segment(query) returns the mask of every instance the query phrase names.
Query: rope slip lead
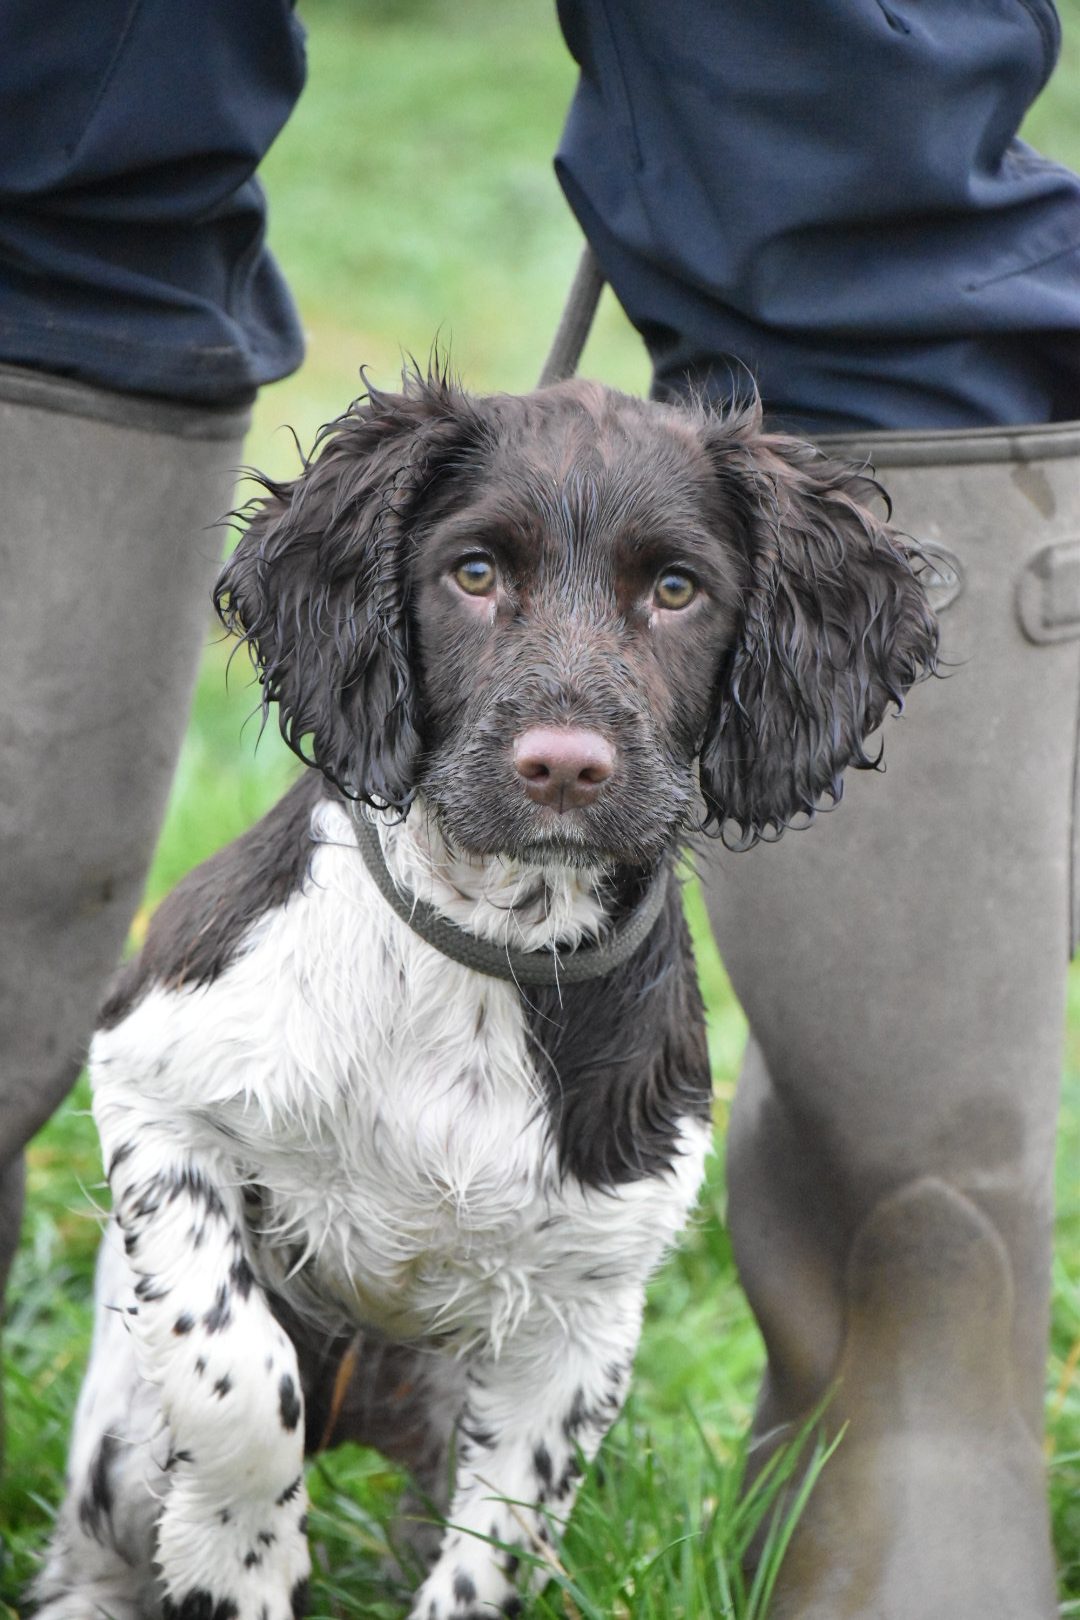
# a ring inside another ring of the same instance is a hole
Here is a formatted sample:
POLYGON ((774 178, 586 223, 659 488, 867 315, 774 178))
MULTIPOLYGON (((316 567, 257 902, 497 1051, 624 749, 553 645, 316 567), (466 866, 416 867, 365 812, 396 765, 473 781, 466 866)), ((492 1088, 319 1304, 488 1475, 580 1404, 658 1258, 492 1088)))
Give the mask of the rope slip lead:
POLYGON ((574 376, 592 326, 601 293, 605 284, 605 277, 590 246, 585 243, 574 279, 548 355, 539 378, 538 386, 543 387, 566 380, 574 376))
POLYGON ((655 873, 638 904, 615 924, 609 934, 595 943, 579 945, 561 956, 555 948, 526 950, 481 939, 448 920, 434 906, 399 889, 386 864, 377 826, 357 803, 349 801, 349 809, 363 861, 384 898, 411 929, 442 954, 483 974, 515 983, 524 988, 551 987, 584 982, 606 975, 629 959, 651 932, 665 903, 671 870, 666 864, 655 873))

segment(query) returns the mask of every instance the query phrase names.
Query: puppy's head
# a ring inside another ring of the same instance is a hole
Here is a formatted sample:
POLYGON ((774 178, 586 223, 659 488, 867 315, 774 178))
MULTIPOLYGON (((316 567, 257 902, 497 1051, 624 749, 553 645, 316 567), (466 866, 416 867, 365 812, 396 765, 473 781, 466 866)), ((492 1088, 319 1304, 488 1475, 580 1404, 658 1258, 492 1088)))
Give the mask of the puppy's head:
POLYGON ((653 865, 683 827, 700 823, 750 842, 839 795, 844 767, 872 765, 863 746, 891 703, 935 660, 936 630, 902 545, 868 509, 875 486, 798 441, 762 433, 757 407, 726 417, 643 402, 575 381, 522 397, 469 398, 440 376, 406 378, 402 394, 371 393, 322 431, 316 453, 292 484, 268 484, 216 589, 221 617, 246 640, 287 743, 352 797, 405 810, 418 790, 437 813, 449 840, 467 851, 543 861, 653 865))

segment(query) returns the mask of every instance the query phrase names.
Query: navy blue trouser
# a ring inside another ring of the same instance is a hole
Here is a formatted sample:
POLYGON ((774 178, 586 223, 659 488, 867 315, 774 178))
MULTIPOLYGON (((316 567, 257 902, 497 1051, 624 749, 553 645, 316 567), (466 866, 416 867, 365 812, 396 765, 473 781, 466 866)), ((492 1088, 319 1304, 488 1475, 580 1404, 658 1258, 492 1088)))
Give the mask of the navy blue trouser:
MULTIPOLYGON (((561 23, 582 73, 557 160, 559 177, 614 287, 650 347, 660 393, 680 390, 688 377, 722 397, 749 367, 774 413, 805 428, 957 427, 1080 417, 1080 180, 1014 139, 1021 117, 1053 67, 1059 32, 1051 0, 613 0, 609 0, 561 0, 561 23)), ((295 312, 263 241, 264 205, 253 170, 292 108, 303 81, 302 36, 285 0, 103 0, 92 11, 71 0, 9 0, 0 11, 0 360, 68 373, 109 388, 206 401, 238 399, 298 365, 302 347, 295 312)))
POLYGON ((264 244, 265 202, 254 170, 295 105, 304 81, 303 33, 285 0, 63 0, 4 0, 0 8, 0 361, 66 374, 106 388, 205 403, 243 401, 260 385, 296 369, 304 351, 299 323, 288 291, 264 244))
POLYGON ((688 378, 721 398, 745 385, 744 367, 752 371, 773 414, 804 430, 963 427, 1080 418, 1080 179, 1015 139, 1022 116, 1050 74, 1060 41, 1051 0, 663 0, 560 0, 560 18, 582 74, 556 162, 563 187, 621 302, 651 350, 658 393, 681 392, 688 378))

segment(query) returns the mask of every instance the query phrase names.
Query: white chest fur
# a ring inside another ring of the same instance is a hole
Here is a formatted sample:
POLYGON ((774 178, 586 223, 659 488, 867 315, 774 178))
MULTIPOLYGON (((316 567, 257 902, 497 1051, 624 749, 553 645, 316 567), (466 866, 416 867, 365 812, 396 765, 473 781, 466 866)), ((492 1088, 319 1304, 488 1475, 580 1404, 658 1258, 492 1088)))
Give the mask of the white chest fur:
MULTIPOLYGON (((207 988, 151 991, 119 1026, 96 1037, 91 1059, 98 1111, 134 1092, 175 1130, 178 1151, 213 1157, 223 1176, 261 1189, 252 1217, 252 1253, 260 1272, 307 1307, 318 1296, 347 1318, 399 1335, 497 1347, 526 1312, 541 1310, 563 1321, 600 1286, 633 1285, 647 1277, 682 1225, 700 1179, 706 1132, 687 1119, 672 1171, 606 1191, 560 1175, 550 1107, 533 1067, 521 999, 515 985, 475 973, 434 951, 385 904, 358 856, 348 817, 338 805, 322 804, 313 818, 315 851, 304 890, 258 921, 225 973, 207 988)), ((574 873, 546 874, 542 916, 509 902, 537 888, 537 875, 500 867, 455 871, 421 818, 387 837, 387 859, 414 890, 478 932, 573 939, 595 927, 602 914, 591 879, 574 873)))

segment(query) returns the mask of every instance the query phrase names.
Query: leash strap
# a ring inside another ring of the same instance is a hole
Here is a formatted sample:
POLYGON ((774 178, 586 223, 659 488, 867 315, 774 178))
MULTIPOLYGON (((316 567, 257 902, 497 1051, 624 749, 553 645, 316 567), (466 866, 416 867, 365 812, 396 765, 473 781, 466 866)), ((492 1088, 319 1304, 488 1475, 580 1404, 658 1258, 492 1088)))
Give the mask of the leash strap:
POLYGON ((636 907, 622 918, 605 938, 593 944, 583 944, 561 955, 553 948, 527 951, 482 940, 453 924, 427 902, 399 890, 386 864, 377 827, 358 804, 350 800, 349 807, 361 854, 383 897, 411 929, 442 954, 478 972, 515 983, 522 988, 550 987, 585 982, 605 975, 628 960, 648 936, 656 922, 666 899, 671 869, 665 864, 654 876, 636 907))
POLYGON ((540 375, 538 386, 542 387, 574 377, 594 319, 605 278, 591 247, 585 243, 575 276, 547 358, 540 375))

